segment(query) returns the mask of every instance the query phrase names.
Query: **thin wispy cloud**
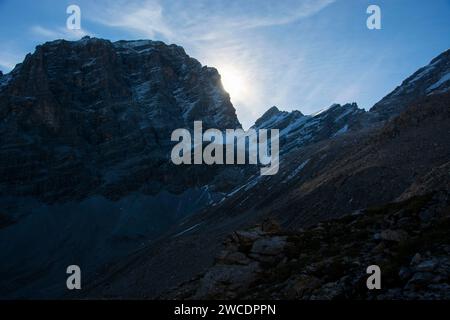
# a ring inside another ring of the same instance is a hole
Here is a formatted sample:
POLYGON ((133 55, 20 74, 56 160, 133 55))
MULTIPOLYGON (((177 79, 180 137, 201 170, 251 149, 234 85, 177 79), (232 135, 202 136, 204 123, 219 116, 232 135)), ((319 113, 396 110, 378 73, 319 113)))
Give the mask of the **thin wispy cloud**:
POLYGON ((167 23, 163 15, 163 7, 156 1, 146 1, 142 3, 134 1, 120 1, 106 6, 99 3, 93 5, 92 10, 87 10, 87 17, 96 22, 109 27, 122 28, 134 33, 150 38, 153 38, 158 35, 168 39, 172 39, 175 35, 173 30, 167 23))
POLYGON ((88 35, 92 35, 92 34, 83 29, 78 29, 70 30, 64 27, 50 28, 45 27, 40 25, 35 25, 30 28, 30 32, 35 36, 41 40, 51 40, 58 39, 75 40, 79 39, 84 36, 88 35))
POLYGON ((205 40, 215 40, 227 35, 233 34, 237 31, 256 28, 288 24, 300 19, 308 17, 315 14, 336 0, 272 1, 261 0, 235 1, 193 0, 188 3, 181 1, 168 1, 149 0, 145 1, 120 1, 113 4, 98 3, 86 12, 88 18, 99 23, 112 27, 124 28, 150 37, 160 35, 171 41, 191 42, 205 40))
MULTIPOLYGON (((96 35, 83 29, 75 30, 69 30, 63 26, 50 28, 51 27, 45 27, 41 25, 33 25, 28 28, 28 36, 39 43, 45 41, 49 41, 57 39, 77 40, 87 35, 95 36, 96 35)), ((0 43, 0 69, 4 72, 9 72, 14 68, 16 64, 22 61, 24 57, 28 52, 22 49, 16 48, 16 44, 11 41, 0 43)))

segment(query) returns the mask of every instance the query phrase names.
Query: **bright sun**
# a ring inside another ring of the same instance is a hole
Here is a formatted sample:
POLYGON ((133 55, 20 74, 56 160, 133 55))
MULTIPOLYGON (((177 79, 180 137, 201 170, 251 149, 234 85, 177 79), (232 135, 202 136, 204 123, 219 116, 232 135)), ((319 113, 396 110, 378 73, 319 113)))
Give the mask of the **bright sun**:
POLYGON ((244 80, 242 76, 237 69, 229 66, 225 66, 221 68, 220 67, 219 71, 224 89, 230 94, 231 99, 238 100, 242 99, 246 91, 246 85, 244 80))

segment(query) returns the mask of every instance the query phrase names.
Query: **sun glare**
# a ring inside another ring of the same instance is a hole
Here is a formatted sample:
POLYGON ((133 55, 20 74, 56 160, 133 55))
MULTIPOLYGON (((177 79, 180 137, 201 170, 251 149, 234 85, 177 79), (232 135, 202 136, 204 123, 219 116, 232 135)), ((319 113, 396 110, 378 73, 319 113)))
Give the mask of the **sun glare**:
POLYGON ((219 71, 224 89, 229 93, 232 100, 241 100, 246 92, 246 87, 245 82, 242 75, 237 69, 229 66, 226 66, 219 69, 219 71))

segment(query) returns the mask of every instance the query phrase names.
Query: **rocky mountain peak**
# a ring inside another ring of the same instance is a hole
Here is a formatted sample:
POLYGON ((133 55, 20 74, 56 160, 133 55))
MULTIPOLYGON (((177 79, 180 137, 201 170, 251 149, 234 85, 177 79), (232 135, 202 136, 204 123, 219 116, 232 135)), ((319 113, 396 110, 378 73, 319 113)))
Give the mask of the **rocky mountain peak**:
POLYGON ((273 128, 280 130, 281 149, 281 153, 285 153, 293 148, 303 147, 308 144, 316 142, 342 134, 348 131, 360 129, 366 120, 367 113, 362 108, 361 110, 355 102, 342 105, 336 103, 321 111, 311 115, 305 115, 301 112, 297 110, 289 112, 285 111, 281 111, 275 106, 270 108, 257 120, 252 128, 259 129, 264 128, 268 129, 273 128))
POLYGON ((273 106, 267 110, 260 118, 256 120, 255 124, 257 125, 265 121, 266 121, 276 115, 280 113, 281 111, 275 106, 273 106))
MULTIPOLYGON (((85 37, 77 41, 56 40, 41 45, 11 72, 0 79, 0 120, 1 146, 9 146, 2 154, 0 188, 13 194, 34 195, 54 200, 72 196, 79 197, 98 192, 116 197, 141 188, 157 190, 157 183, 166 180, 165 186, 174 185, 181 191, 187 185, 179 181, 175 172, 171 178, 165 173, 171 146, 170 135, 175 128, 192 129, 194 120, 202 120, 204 128, 212 127, 220 129, 241 127, 228 94, 223 89, 217 69, 203 66, 196 60, 187 55, 182 47, 151 40, 121 41, 113 42, 102 39, 85 37), (21 186, 16 184, 25 174, 30 182, 21 186), (28 145, 26 160, 22 151, 28 145), (44 157, 46 162, 38 161, 44 157)), ((186 183, 201 183, 199 178, 186 183)))
POLYGON ((427 96, 440 93, 444 93, 450 90, 450 48, 432 60, 428 65, 421 68, 402 82, 402 84, 373 106, 370 111, 379 115, 381 119, 386 119, 399 114, 402 111, 412 102, 427 96))
MULTIPOLYGON (((224 126, 230 128, 240 126, 228 95, 222 88, 219 75, 216 69, 201 66, 199 62, 186 54, 183 48, 175 45, 167 45, 159 41, 144 40, 111 42, 103 39, 85 37, 78 41, 57 40, 37 46, 35 52, 27 56, 24 62, 13 71, 15 75, 10 83, 10 94, 33 98, 46 92, 47 99, 57 96, 58 103, 70 108, 77 106, 93 106, 97 109, 120 102, 132 105, 138 104, 148 113, 147 118, 156 120, 155 116, 174 119, 173 115, 177 113, 176 120, 171 122, 180 126, 199 118, 209 126, 220 128, 224 126)), ((156 125, 160 122, 152 121, 156 125)))
POLYGON ((280 111, 275 105, 266 111, 260 118, 256 120, 254 128, 271 128, 282 129, 294 121, 305 116, 301 112, 296 110, 291 112, 284 111, 280 111))

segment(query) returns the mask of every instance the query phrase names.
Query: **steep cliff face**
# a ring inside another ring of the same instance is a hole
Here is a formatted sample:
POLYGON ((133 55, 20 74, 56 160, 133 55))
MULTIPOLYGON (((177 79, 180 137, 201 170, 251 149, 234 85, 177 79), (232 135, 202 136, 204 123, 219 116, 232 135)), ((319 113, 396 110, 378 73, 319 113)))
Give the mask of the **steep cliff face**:
POLYGON ((57 201, 84 197, 90 194, 102 194, 114 199, 136 190, 154 194, 164 184, 166 189, 180 191, 200 180, 208 181, 208 177, 196 176, 192 181, 181 179, 176 168, 169 168, 171 132, 177 128, 192 128, 194 120, 203 120, 204 127, 225 128, 240 127, 228 94, 223 90, 217 70, 203 66, 197 61, 187 56, 181 47, 150 41, 121 41, 113 43, 106 40, 85 38, 75 42, 58 40, 40 46, 9 74, 1 78, 0 97, 1 138, 0 183, 0 194, 33 195, 48 201, 57 201))

